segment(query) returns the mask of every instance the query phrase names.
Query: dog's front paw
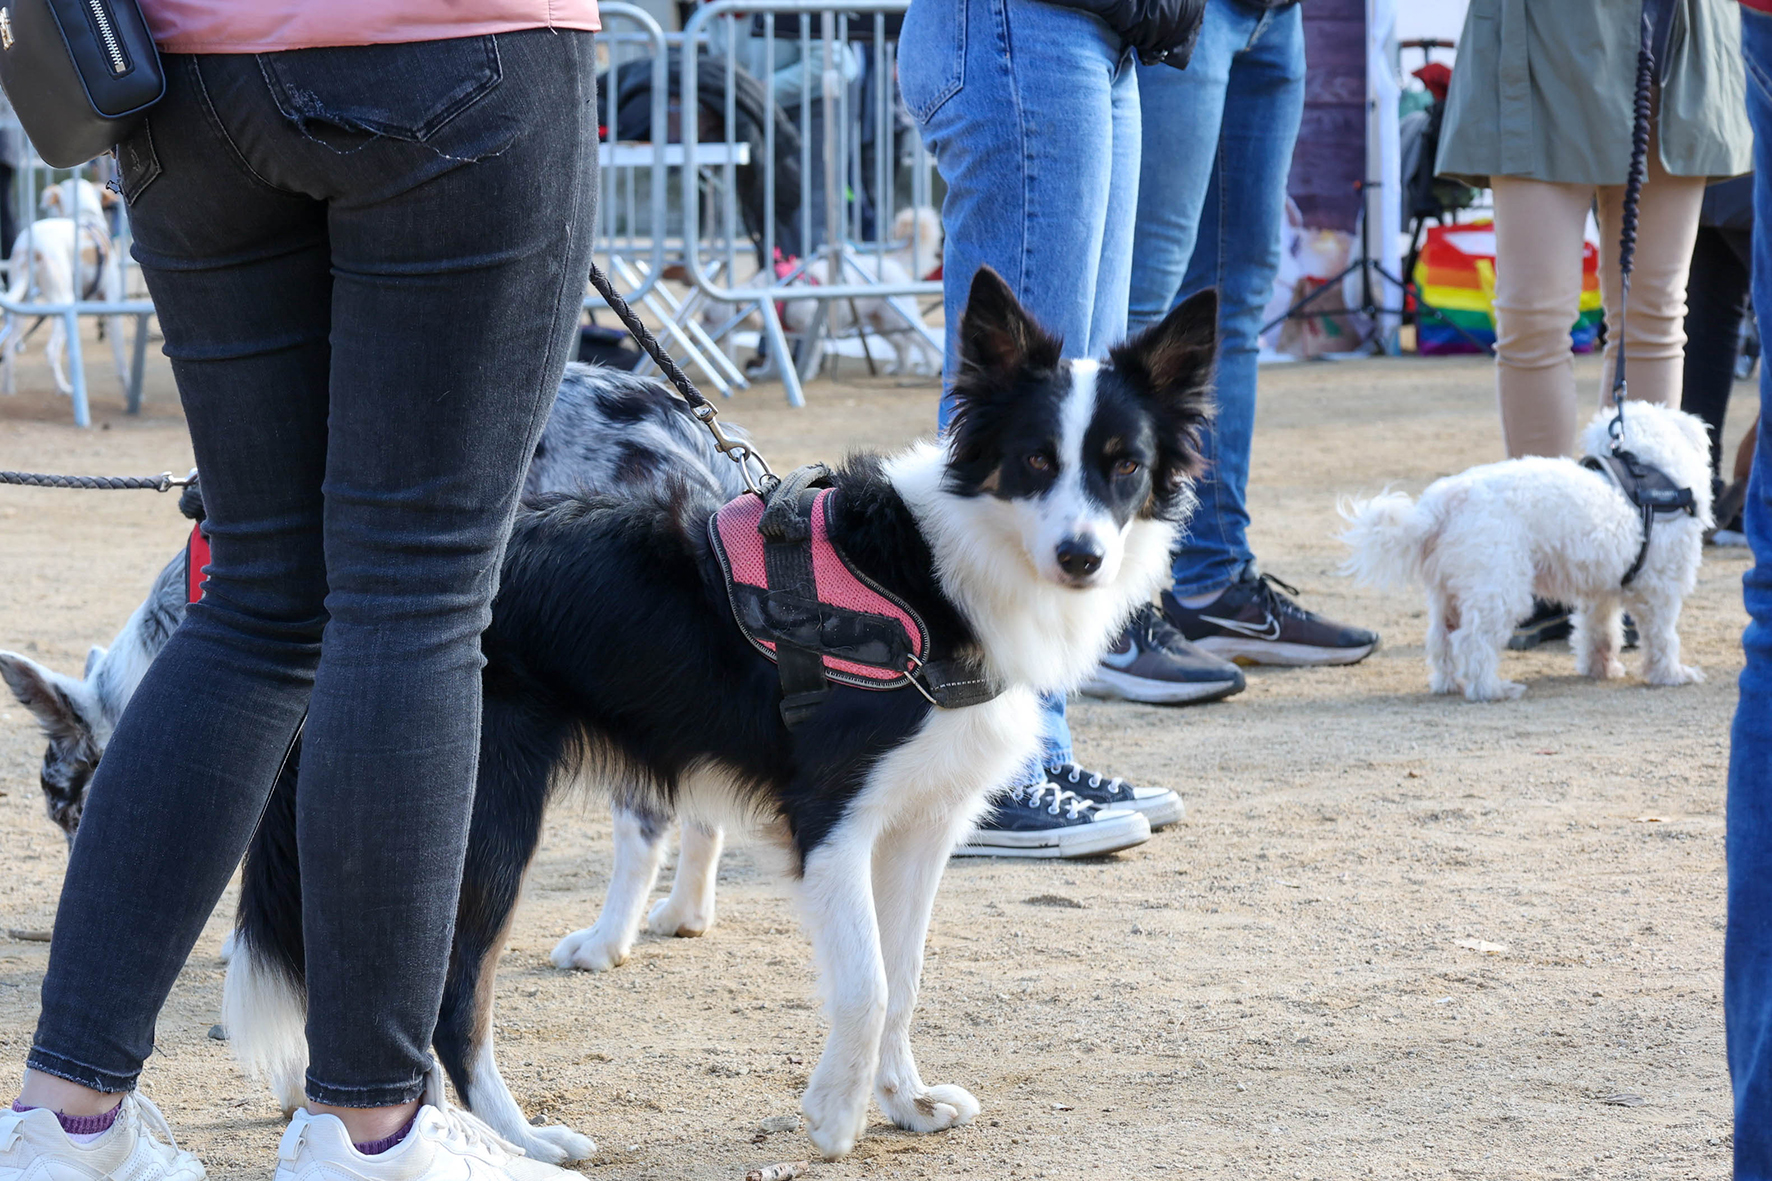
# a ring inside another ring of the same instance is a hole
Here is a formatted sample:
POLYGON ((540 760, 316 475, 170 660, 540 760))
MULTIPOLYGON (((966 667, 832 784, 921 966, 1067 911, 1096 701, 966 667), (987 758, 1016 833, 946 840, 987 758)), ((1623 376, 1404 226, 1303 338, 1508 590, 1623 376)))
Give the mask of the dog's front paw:
POLYGON ((589 1138, 562 1124, 543 1127, 533 1127, 515 1137, 506 1137, 517 1142, 528 1158, 554 1165, 590 1160, 596 1154, 596 1144, 589 1138))
POLYGON ((589 928, 571 933, 561 940, 552 951, 549 959, 557 968, 601 972, 620 965, 626 961, 631 950, 631 940, 625 940, 600 929, 600 923, 589 928))
POLYGON ((801 1109, 805 1117, 807 1135, 825 1159, 835 1161, 851 1152, 865 1130, 866 1125, 868 1096, 865 1087, 850 1095, 832 1087, 821 1087, 815 1082, 803 1095, 801 1109))
POLYGON ((1700 683, 1705 679, 1701 669, 1694 666, 1676 666, 1669 670, 1655 670, 1646 672, 1645 679, 1649 684, 1659 686, 1673 686, 1700 683))
POLYGON ((665 936, 698 937, 704 934, 714 925, 715 917, 711 907, 706 909, 696 906, 682 904, 673 895, 657 903, 648 914, 647 926, 652 933, 665 936))
POLYGON ((1526 685, 1520 682, 1497 680, 1486 684, 1474 684, 1466 688, 1465 695, 1468 701, 1477 702, 1489 702, 1519 699, 1526 690, 1526 685))
POLYGON ((1451 695, 1459 692, 1459 685, 1455 677, 1449 674, 1437 673, 1431 673, 1429 683, 1430 693, 1436 695, 1451 695))
POLYGON ((937 1085, 913 1095, 898 1090, 888 1091, 882 1086, 876 1096, 882 1109, 897 1126, 919 1133, 932 1133, 968 1123, 980 1113, 980 1102, 965 1089, 954 1085, 937 1085))

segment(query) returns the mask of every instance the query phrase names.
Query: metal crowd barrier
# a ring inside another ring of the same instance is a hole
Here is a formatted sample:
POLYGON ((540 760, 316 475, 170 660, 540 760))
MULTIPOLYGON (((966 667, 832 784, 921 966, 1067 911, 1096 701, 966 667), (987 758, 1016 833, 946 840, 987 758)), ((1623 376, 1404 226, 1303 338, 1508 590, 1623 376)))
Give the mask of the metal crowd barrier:
MULTIPOLYGON (((760 154, 752 131, 751 224, 743 224, 738 160, 728 159, 701 172, 717 174, 717 188, 683 194, 683 271, 694 289, 683 306, 724 311, 706 334, 729 345, 741 323, 761 321, 760 348, 793 405, 803 405, 802 386, 844 335, 855 334, 871 367, 868 333, 899 339, 900 359, 918 355, 938 369, 943 340, 923 320, 915 298, 941 294, 940 281, 920 279, 937 261, 934 243, 892 241, 891 233, 900 205, 932 207, 933 164, 904 114, 896 83, 896 36, 887 19, 904 14, 909 0, 851 0, 834 9, 826 0, 717 0, 694 10, 681 36, 704 57, 724 64, 712 122, 727 145, 743 140, 741 89, 763 104, 760 154), (782 174, 784 164, 798 174, 798 200, 782 174)), ((681 142, 692 159, 704 142, 702 111, 702 69, 681 71, 681 142)))
MULTIPOLYGON (((859 355, 874 367, 873 340, 891 344, 899 359, 939 371, 942 335, 926 324, 916 300, 941 295, 941 282, 922 278, 939 262, 938 242, 892 239, 900 208, 934 207, 935 169, 897 95, 895 24, 910 0, 850 0, 833 9, 827 0, 715 0, 695 10, 681 33, 667 33, 647 11, 621 0, 601 5, 598 171, 601 185, 594 252, 631 302, 657 324, 672 353, 726 396, 761 376, 780 376, 790 404, 804 405, 803 385, 831 355, 859 355)), ((99 316, 110 339, 130 413, 139 411, 151 304, 132 258, 126 206, 108 195, 98 217, 78 212, 66 274, 76 276, 72 293, 55 291, 38 239, 43 193, 73 176, 84 178, 103 195, 116 167, 108 155, 74 170, 53 170, 36 158, 16 122, 0 112, 0 165, 15 160, 11 191, 19 229, 8 243, 7 286, 0 294, 0 364, 10 393, 13 353, 48 324, 60 323, 67 354, 63 380, 78 425, 91 424, 79 320, 99 316), (98 276, 78 255, 102 220, 112 273, 98 276), (125 349, 123 323, 137 321, 132 347, 125 349)), ((595 315, 602 301, 588 291, 584 306, 595 315)))
POLYGON ((71 400, 76 425, 91 425, 80 325, 82 316, 102 317, 130 414, 139 412, 150 317, 155 313, 130 254, 130 237, 126 207, 107 187, 115 172, 109 155, 75 169, 53 169, 36 156, 9 110, 0 122, 0 141, 13 173, 8 192, 17 229, 6 243, 6 285, 0 292, 0 365, 6 394, 14 392, 14 355, 47 323, 52 328, 42 347, 62 349, 56 384, 71 400), (124 319, 136 320, 133 345, 125 351, 124 319), (62 207, 44 208, 52 191, 62 207))

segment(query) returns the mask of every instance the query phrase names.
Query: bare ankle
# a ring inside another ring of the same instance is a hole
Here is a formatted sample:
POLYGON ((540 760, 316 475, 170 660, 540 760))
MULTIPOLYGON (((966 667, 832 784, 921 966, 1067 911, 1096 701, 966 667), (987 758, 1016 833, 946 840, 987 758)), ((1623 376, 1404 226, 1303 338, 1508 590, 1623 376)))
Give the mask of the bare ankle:
POLYGON ((80 1117, 102 1115, 117 1107, 122 1098, 121 1094, 95 1090, 58 1077, 27 1069, 17 1101, 23 1106, 47 1109, 64 1115, 80 1117))

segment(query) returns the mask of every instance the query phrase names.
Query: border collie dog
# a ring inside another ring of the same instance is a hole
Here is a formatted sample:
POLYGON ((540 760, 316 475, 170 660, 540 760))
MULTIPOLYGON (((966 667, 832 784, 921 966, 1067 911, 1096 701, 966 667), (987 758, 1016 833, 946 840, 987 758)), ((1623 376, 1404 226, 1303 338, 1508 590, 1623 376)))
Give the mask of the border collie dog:
MULTIPOLYGON (((802 1100, 809 1138, 827 1158, 849 1153, 865 1127, 870 1093, 898 1126, 927 1133, 970 1121, 980 1105, 960 1086, 924 1084, 908 1043, 926 931, 943 866, 993 795, 1038 756, 1039 693, 1069 690, 1090 671, 1117 628, 1162 584, 1175 531, 1189 512, 1216 345, 1216 295, 1203 292, 1101 362, 1061 360, 1061 344, 1032 321, 994 271, 976 276, 960 329, 962 368, 950 434, 889 458, 855 456, 834 473, 826 524, 852 568, 911 607, 926 625, 935 658, 977 661, 1002 692, 982 704, 940 710, 912 688, 878 692, 835 683, 812 719, 790 730, 782 720, 780 676, 736 624, 706 524, 728 496, 695 480, 670 480, 623 495, 546 496, 518 517, 487 635, 480 772, 448 980, 434 1045, 473 1111, 538 1158, 573 1159, 590 1145, 565 1129, 531 1129, 497 1075, 492 1036, 493 975, 549 798, 579 774, 604 787, 636 823, 676 816, 708 826, 742 822, 787 853, 812 943, 831 1033, 802 1100)), ((249 852, 226 1005, 234 1048, 288 1087, 301 1079, 304 963, 292 796, 278 790, 249 852)))

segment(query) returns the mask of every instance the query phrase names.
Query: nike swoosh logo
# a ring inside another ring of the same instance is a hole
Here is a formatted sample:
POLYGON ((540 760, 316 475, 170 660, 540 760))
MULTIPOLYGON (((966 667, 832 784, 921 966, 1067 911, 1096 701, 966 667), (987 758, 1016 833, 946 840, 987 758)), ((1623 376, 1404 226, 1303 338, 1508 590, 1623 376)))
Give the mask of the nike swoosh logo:
POLYGON ((1281 622, 1269 612, 1263 625, 1258 625, 1217 617, 1201 615, 1200 619, 1254 639, 1271 641, 1278 639, 1281 631, 1281 622))
POLYGON ((1120 669, 1128 668, 1137 659, 1139 652, 1138 644, 1131 644, 1125 652, 1108 651, 1101 656, 1101 663, 1120 669))

